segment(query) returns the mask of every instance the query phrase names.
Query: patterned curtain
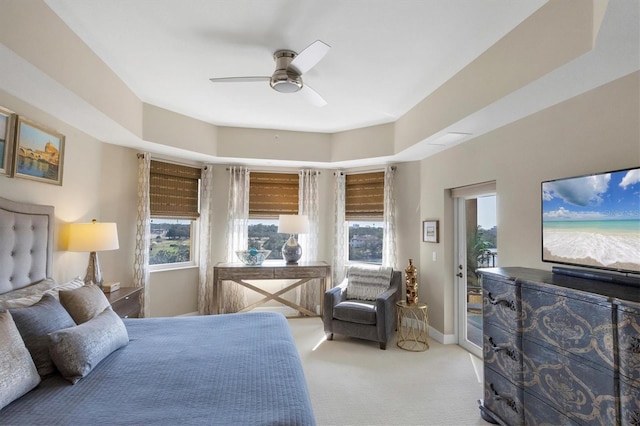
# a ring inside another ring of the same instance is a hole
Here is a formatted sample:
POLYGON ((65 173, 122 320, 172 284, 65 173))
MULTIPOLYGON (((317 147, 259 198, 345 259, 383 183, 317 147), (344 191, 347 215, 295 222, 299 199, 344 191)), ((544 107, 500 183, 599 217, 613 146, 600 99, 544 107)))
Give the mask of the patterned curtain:
MULTIPOLYGON (((248 168, 239 166, 229 167, 229 187, 228 216, 227 220, 228 226, 226 244, 226 261, 231 262, 235 261, 236 257, 235 251, 247 249, 248 239, 248 223, 249 203, 250 173, 248 168)), ((246 304, 246 299, 243 286, 231 281, 224 281, 222 288, 222 295, 218 296, 223 298, 223 313, 231 313, 240 311, 246 304)))
POLYGON ((138 154, 137 210, 136 233, 134 261, 134 272, 133 276, 134 286, 139 287, 143 287, 141 294, 141 317, 150 317, 150 307, 149 265, 150 239, 150 198, 149 194, 150 172, 150 166, 151 158, 149 153, 138 154))
POLYGON ((216 306, 214 298, 213 268, 211 256, 211 242, 213 237, 212 233, 213 187, 213 167, 210 165, 203 167, 201 173, 200 198, 199 237, 199 280, 198 303, 198 311, 200 315, 207 315, 216 313, 216 306))
POLYGON ((348 232, 345 214, 345 174, 339 170, 334 173, 335 179, 334 204, 334 236, 332 268, 332 285, 335 286, 340 284, 345 277, 346 273, 345 265, 346 255, 346 248, 348 232))
MULTIPOLYGON (((309 222, 309 233, 299 235, 299 243, 303 250, 300 262, 304 262, 317 261, 318 255, 319 208, 318 181, 319 172, 308 170, 301 170, 299 173, 299 214, 308 216, 309 222)), ((319 283, 317 278, 302 285, 300 293, 300 305, 314 312, 319 311, 320 300, 319 283)))
POLYGON ((383 243, 382 266, 396 268, 397 261, 396 242, 395 209, 395 202, 393 190, 395 178, 395 166, 387 166, 385 169, 384 184, 384 201, 383 224, 383 243))

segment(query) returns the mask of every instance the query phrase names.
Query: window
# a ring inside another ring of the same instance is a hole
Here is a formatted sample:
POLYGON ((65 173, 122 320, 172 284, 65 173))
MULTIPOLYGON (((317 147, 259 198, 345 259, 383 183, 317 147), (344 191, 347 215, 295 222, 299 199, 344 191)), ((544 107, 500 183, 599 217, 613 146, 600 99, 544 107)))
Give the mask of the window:
POLYGON ((267 259, 282 259, 281 250, 289 235, 278 233, 278 215, 283 214, 298 214, 298 198, 299 178, 297 174, 251 172, 250 177, 248 239, 248 248, 272 250, 267 259))
POLYGON ((384 172, 375 172, 371 173, 352 174, 345 176, 345 217, 348 223, 349 233, 349 252, 348 261, 353 262, 359 262, 381 264, 382 260, 384 200, 384 172))
POLYGON ((199 216, 199 189, 200 169, 186 166, 152 160, 150 172, 150 211, 151 215, 150 236, 151 234, 149 264, 156 266, 152 269, 190 265, 195 264, 196 240, 196 222, 199 216))

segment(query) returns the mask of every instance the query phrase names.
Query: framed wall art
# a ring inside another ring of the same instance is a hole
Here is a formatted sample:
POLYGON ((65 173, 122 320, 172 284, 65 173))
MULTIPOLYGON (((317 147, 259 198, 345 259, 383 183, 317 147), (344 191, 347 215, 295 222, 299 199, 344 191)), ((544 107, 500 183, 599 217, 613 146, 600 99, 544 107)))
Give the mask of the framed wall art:
POLYGON ((61 134, 22 117, 17 117, 14 158, 14 176, 62 186, 62 178, 65 136, 61 134))
POLYGON ((427 220, 423 222, 423 241, 426 242, 439 243, 439 220, 427 220))
POLYGON ((0 107, 0 174, 10 174, 11 170, 12 160, 13 134, 15 126, 15 114, 10 110, 0 107))

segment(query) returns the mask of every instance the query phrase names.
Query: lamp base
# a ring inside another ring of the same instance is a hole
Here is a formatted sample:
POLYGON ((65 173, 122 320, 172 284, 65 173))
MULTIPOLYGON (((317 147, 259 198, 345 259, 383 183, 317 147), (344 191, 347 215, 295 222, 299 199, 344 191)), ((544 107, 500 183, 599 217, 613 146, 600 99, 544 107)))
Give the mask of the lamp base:
POLYGON ((84 280, 85 284, 93 283, 102 288, 104 283, 104 280, 102 276, 98 259, 97 252, 90 252, 89 262, 84 280))
POLYGON ((301 258, 302 253, 302 249, 296 240, 293 234, 289 238, 285 243, 282 248, 282 255, 287 264, 297 264, 299 259, 301 258))

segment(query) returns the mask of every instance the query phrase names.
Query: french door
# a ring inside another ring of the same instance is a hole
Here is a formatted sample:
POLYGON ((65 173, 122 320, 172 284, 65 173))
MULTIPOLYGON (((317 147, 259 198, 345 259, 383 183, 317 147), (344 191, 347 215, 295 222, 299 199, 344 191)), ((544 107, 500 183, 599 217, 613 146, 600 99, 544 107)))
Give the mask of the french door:
POLYGON ((495 183, 491 182, 452 190, 452 194, 454 198, 455 230, 455 268, 454 272, 456 285, 457 335, 459 345, 482 359, 482 292, 481 283, 476 273, 477 268, 497 266, 498 257, 495 183))

